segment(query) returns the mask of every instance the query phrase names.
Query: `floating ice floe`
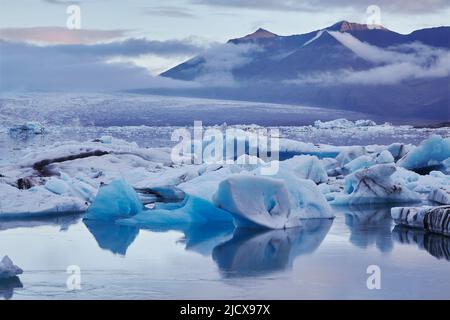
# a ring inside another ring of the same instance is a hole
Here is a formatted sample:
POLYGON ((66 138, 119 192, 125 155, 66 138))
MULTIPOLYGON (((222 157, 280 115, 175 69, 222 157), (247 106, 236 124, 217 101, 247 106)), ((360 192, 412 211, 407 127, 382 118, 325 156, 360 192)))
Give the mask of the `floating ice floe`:
POLYGON ((399 166, 422 173, 423 172, 428 172, 436 168, 443 166, 443 162, 450 157, 450 138, 445 138, 435 135, 422 142, 419 146, 414 148, 401 158, 397 163, 399 166))
POLYGON ((396 181, 391 177, 396 171, 396 166, 393 164, 378 164, 366 169, 359 170, 345 177, 344 187, 345 194, 338 194, 331 203, 336 205, 353 204, 395 203, 418 202, 422 199, 416 192, 410 190, 400 181, 396 181))
POLYGON ((2 260, 0 262, 0 279, 6 279, 15 277, 23 273, 23 270, 14 264, 11 259, 7 256, 4 256, 2 260))
POLYGON ((439 233, 445 235, 450 236, 450 206, 432 207, 424 206, 422 207, 399 207, 391 209, 391 215, 395 222, 400 225, 403 225, 415 228, 423 229, 430 232, 439 233))

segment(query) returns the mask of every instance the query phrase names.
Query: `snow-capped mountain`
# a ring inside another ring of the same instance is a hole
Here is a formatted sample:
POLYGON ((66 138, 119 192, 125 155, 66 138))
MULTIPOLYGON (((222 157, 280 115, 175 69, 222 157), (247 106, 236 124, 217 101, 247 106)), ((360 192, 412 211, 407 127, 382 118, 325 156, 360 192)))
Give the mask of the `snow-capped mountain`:
POLYGON ((206 83, 205 88, 188 93, 210 97, 277 102, 303 103, 324 107, 341 108, 380 114, 396 112, 401 117, 426 117, 430 119, 449 119, 450 27, 441 27, 418 30, 406 35, 395 32, 381 26, 372 26, 342 21, 326 28, 299 35, 282 36, 260 28, 253 33, 243 37, 229 40, 224 46, 193 58, 163 73, 163 77, 206 83), (234 80, 231 85, 215 84, 214 80, 225 78, 234 80))

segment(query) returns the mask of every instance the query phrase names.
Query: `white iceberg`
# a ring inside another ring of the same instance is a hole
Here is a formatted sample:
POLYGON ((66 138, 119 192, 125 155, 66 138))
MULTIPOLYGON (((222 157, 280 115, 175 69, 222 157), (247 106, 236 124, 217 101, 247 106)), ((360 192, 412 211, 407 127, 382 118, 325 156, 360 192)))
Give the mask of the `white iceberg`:
POLYGON ((4 183, 0 183, 0 218, 30 218, 40 216, 46 216, 59 215, 69 213, 77 213, 86 211, 89 205, 89 203, 78 197, 63 195, 59 195, 49 191, 42 186, 33 187, 27 190, 20 190, 14 187, 4 183))
POLYGON ((411 170, 418 170, 440 166, 444 161, 450 157, 450 138, 444 138, 438 135, 435 135, 422 142, 418 147, 414 148, 409 152, 402 158, 397 162, 398 165, 411 170))
POLYGON ((310 180, 299 179, 292 175, 283 177, 285 179, 280 179, 281 175, 276 178, 262 177, 247 175, 236 175, 228 178, 220 183, 219 187, 213 198, 214 203, 216 206, 229 212, 233 215, 236 225, 245 227, 254 226, 276 229, 288 228, 302 225, 302 219, 321 218, 330 218, 334 217, 326 200, 317 186, 310 180))
POLYGON ((234 216, 236 226, 249 226, 253 225, 276 229, 286 228, 291 211, 289 196, 287 188, 282 180, 263 177, 237 175, 229 178, 220 183, 217 191, 213 199, 216 206, 229 212, 234 216))
POLYGON ((288 160, 283 161, 279 164, 282 169, 289 171, 293 174, 299 178, 310 180, 317 184, 324 183, 328 182, 328 176, 326 171, 322 163, 316 156, 303 155, 301 156, 296 156, 288 160))
POLYGON ((14 264, 11 259, 7 256, 5 256, 0 262, 0 279, 6 279, 15 277, 23 273, 23 270, 14 264))
POLYGON ((401 181, 395 181, 391 176, 396 172, 396 168, 394 164, 378 164, 366 169, 359 170, 345 177, 344 186, 345 194, 336 195, 332 204, 341 205, 387 203, 417 202, 421 201, 420 197, 417 193, 410 190, 403 185, 401 181))

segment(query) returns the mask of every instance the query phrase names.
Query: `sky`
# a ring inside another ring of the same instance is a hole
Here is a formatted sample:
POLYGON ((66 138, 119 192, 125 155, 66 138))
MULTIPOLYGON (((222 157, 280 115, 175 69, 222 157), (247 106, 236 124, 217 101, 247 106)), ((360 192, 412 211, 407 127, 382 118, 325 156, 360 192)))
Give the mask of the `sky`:
MULTIPOLYGON (((417 29, 446 25, 450 16, 450 0, 292 0, 126 0, 13 0, 0 0, 0 39, 8 42, 2 44, 3 60, 19 64, 18 51, 29 57, 37 53, 43 63, 51 67, 53 59, 48 58, 49 51, 64 64, 71 64, 73 73, 78 68, 98 67, 106 72, 100 79, 106 79, 113 74, 119 73, 125 68, 142 68, 134 81, 141 82, 143 77, 154 76, 192 57, 210 47, 250 33, 261 27, 280 35, 299 34, 323 28, 342 20, 365 23, 369 17, 367 7, 374 4, 380 7, 380 21, 383 26, 400 33, 409 33, 417 29), (70 15, 66 11, 68 6, 74 4, 80 7, 80 30, 69 30, 66 25, 70 15), (87 59, 85 64, 78 63, 80 55, 87 59), (6 57, 5 52, 16 55, 6 57), (106 71, 107 67, 119 69, 106 71)), ((34 66, 36 78, 42 68, 34 66)))

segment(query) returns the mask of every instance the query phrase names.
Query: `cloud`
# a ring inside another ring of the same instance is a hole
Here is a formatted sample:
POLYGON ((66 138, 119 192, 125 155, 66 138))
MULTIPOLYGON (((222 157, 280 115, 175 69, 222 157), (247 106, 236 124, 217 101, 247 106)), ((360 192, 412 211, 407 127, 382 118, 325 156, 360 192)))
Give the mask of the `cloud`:
POLYGON ((344 43, 357 55, 369 61, 377 63, 374 67, 366 70, 341 69, 334 72, 323 72, 304 75, 300 75, 298 79, 285 81, 285 83, 294 84, 337 85, 342 84, 365 85, 393 85, 412 80, 419 79, 441 78, 450 77, 450 50, 440 49, 427 46, 420 43, 415 43, 403 45, 382 49, 361 42, 350 35, 353 39, 345 36, 344 43))
POLYGON ((172 43, 164 50, 161 42, 159 47, 153 47, 144 41, 139 41, 135 44, 128 47, 124 42, 111 44, 97 45, 64 45, 40 46, 24 43, 14 43, 6 41, 0 41, 0 52, 2 52, 2 59, 0 59, 0 88, 5 91, 10 90, 44 90, 51 91, 55 90, 74 91, 122 90, 140 88, 175 88, 196 87, 196 84, 154 76, 146 69, 127 62, 108 62, 108 58, 118 55, 138 55, 144 52, 172 52, 173 47, 172 43))
POLYGON ((234 7, 243 8, 267 10, 271 10, 290 11, 294 10, 299 11, 320 11, 330 9, 336 9, 353 8, 359 11, 364 10, 370 5, 376 4, 384 11, 388 11, 398 13, 422 13, 433 12, 450 7, 450 2, 447 0, 424 0, 420 1, 414 0, 379 0, 375 2, 372 0, 342 0, 338 1, 332 0, 191 0, 192 3, 214 6, 234 7))
POLYGON ((62 27, 29 27, 27 28, 0 28, 0 39, 14 41, 23 41, 47 44, 89 44, 104 41, 109 41, 125 37, 130 30, 108 30, 86 29, 73 30, 62 27))
POLYGON ((252 61, 252 55, 256 52, 262 50, 260 47, 254 44, 243 44, 237 45, 230 43, 226 44, 216 44, 207 49, 201 56, 203 60, 201 75, 194 80, 206 86, 221 87, 230 87, 238 85, 232 73, 233 69, 240 67, 252 61))
POLYGON ((159 6, 157 7, 152 7, 144 8, 143 11, 144 14, 154 16, 162 16, 174 18, 196 18, 197 16, 195 15, 189 10, 185 8, 177 7, 163 6, 159 6))
POLYGON ((82 1, 72 0, 44 0, 42 1, 50 4, 63 5, 78 4, 82 1))

